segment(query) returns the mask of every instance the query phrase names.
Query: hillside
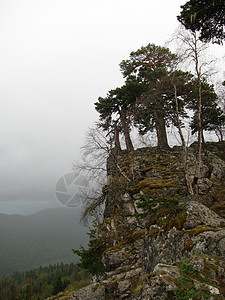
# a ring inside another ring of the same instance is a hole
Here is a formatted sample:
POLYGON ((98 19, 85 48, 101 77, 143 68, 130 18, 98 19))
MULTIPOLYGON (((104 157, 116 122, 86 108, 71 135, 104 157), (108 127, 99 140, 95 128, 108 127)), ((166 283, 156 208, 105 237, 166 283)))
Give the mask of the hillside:
POLYGON ((81 269, 77 264, 72 263, 68 264, 63 264, 62 262, 58 264, 50 264, 49 266, 41 267, 27 271, 16 272, 11 274, 12 275, 0 279, 0 300, 23 300, 27 299, 32 300, 42 300, 51 295, 55 295, 66 288, 78 289, 86 285, 90 282, 90 275, 86 271, 81 269))
POLYGON ((1 239, 0 248, 0 277, 16 271, 25 270, 33 268, 45 264, 64 261, 63 262, 75 261, 76 258, 72 251, 73 248, 79 247, 80 244, 87 244, 87 237, 86 232, 89 230, 79 224, 79 212, 71 208, 55 208, 41 211, 33 215, 26 216, 16 215, 10 215, 0 214, 0 235, 1 239))

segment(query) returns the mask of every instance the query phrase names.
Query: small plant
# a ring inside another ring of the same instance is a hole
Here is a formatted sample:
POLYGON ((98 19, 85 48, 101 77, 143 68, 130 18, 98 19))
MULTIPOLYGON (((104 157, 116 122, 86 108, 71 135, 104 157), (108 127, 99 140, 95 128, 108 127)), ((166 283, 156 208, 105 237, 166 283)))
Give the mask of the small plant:
POLYGON ((185 274, 187 274, 192 276, 196 276, 197 275, 197 271, 193 268, 194 267, 185 263, 183 263, 180 265, 181 275, 181 276, 185 276, 185 274))
POLYGON ((96 274, 102 271, 103 271, 104 267, 101 258, 102 253, 106 250, 106 246, 98 235, 98 231, 96 226, 94 229, 91 229, 89 234, 90 238, 88 246, 90 248, 86 249, 82 246, 80 246, 80 249, 74 250, 73 248, 73 252, 79 256, 80 256, 80 261, 79 266, 83 269, 87 270, 88 271, 92 274, 96 274))
POLYGON ((177 287, 178 287, 175 292, 175 299, 185 300, 194 299, 199 300, 204 299, 208 299, 215 296, 210 293, 208 287, 203 285, 200 289, 196 290, 193 279, 199 278, 199 271, 197 271, 192 267, 194 266, 189 265, 183 261, 180 264, 180 277, 176 282, 177 287))
POLYGON ((198 299, 209 299, 212 295, 207 289, 203 289, 199 290, 198 291, 194 289, 194 284, 192 283, 189 287, 185 284, 181 285, 179 289, 175 292, 176 297, 181 300, 198 299))

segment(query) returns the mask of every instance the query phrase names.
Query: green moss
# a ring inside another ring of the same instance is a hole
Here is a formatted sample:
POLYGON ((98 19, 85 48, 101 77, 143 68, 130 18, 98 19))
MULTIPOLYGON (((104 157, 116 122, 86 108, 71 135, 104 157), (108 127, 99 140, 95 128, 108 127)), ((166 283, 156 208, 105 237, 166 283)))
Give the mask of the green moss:
POLYGON ((192 250, 194 243, 191 239, 186 241, 185 242, 184 247, 182 251, 182 256, 187 250, 188 252, 192 250))
POLYGON ((199 225, 197 226, 193 229, 188 232, 190 237, 196 236, 197 235, 203 232, 208 231, 216 231, 220 230, 220 229, 212 227, 205 225, 199 225))
POLYGON ((151 167, 153 166, 150 166, 148 167, 143 168, 141 169, 136 170, 143 173, 145 173, 153 168, 151 167))
POLYGON ((161 209, 161 214, 157 221, 157 225, 163 228, 164 234, 166 234, 174 227, 179 230, 181 230, 186 219, 186 213, 182 211, 180 212, 174 208, 174 209, 170 207, 171 208, 167 208, 161 209))
POLYGON ((217 181, 216 183, 215 181, 216 187, 213 191, 209 193, 209 195, 213 201, 213 202, 210 208, 211 209, 217 213, 219 215, 224 218, 225 218, 225 183, 223 182, 217 181))
POLYGON ((186 221, 187 217, 186 211, 181 211, 174 220, 174 225, 178 230, 182 230, 183 226, 186 221))
POLYGON ((134 231, 133 233, 126 236, 125 239, 127 242, 128 243, 132 243, 136 241, 137 240, 138 240, 143 237, 145 231, 144 230, 143 228, 142 230, 134 231))
POLYGON ((152 227, 148 235, 148 237, 155 238, 158 236, 159 232, 159 228, 152 227))
POLYGON ((106 292, 105 298, 106 297, 105 299, 108 300, 115 300, 115 297, 111 294, 106 292))
POLYGON ((224 161, 225 161, 225 142, 223 141, 219 141, 221 142, 207 142, 206 145, 207 150, 214 152, 214 153, 224 161), (217 149, 216 153, 215 150, 215 149, 217 149))
POLYGON ((121 241, 114 246, 112 247, 107 248, 102 254, 102 258, 107 252, 115 252, 119 251, 128 244, 132 244, 133 243, 137 240, 143 237, 144 233, 144 230, 139 230, 134 232, 133 232, 130 234, 126 235, 126 237, 121 241))
MULTIPOLYGON (((145 192, 140 195, 141 201, 137 204, 139 208, 143 208, 141 209, 145 212, 137 216, 146 218, 147 220, 146 228, 148 228, 152 225, 158 225, 164 232, 166 235, 174 226, 178 230, 182 230, 183 225, 186 221, 186 210, 181 206, 178 205, 179 201, 178 197, 168 197, 164 198, 164 197, 160 195, 154 198, 150 197, 151 193, 150 190, 145 188, 145 192)), ((153 233, 149 233, 155 237, 155 228, 153 233)))
POLYGON ((152 275, 147 273, 137 278, 136 279, 135 281, 133 278, 132 283, 132 287, 133 287, 132 289, 134 294, 136 294, 141 295, 143 288, 148 282, 149 280, 152 276, 152 275))
POLYGON ((114 246, 108 248, 103 252, 101 256, 103 257, 106 253, 111 252, 115 252, 119 251, 124 247, 125 243, 124 239, 123 241, 122 241, 118 243, 114 246))
POLYGON ((149 177, 143 180, 138 182, 138 184, 132 189, 136 190, 140 190, 147 187, 151 189, 161 189, 167 187, 167 188, 170 187, 174 186, 173 182, 169 181, 171 180, 157 179, 149 177))

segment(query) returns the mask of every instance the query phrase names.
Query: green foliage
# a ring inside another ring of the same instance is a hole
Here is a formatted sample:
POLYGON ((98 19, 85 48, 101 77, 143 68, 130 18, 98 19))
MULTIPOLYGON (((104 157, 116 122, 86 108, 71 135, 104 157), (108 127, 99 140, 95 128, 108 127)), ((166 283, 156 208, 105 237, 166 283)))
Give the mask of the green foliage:
POLYGON ((197 297, 200 296, 208 296, 211 294, 208 290, 206 291, 197 291, 194 289, 194 285, 192 279, 191 280, 190 276, 195 276, 198 274, 197 273, 191 265, 187 265, 186 263, 182 262, 181 261, 180 268, 181 275, 177 283, 179 287, 176 291, 175 293, 178 299, 187 299, 187 300, 191 298, 198 299, 202 299, 197 297))
MULTIPOLYGON (((115 144, 119 146, 119 136, 118 131, 123 132, 127 150, 134 150, 130 136, 130 131, 133 126, 137 127, 141 136, 151 131, 156 132, 159 149, 165 149, 169 147, 167 137, 166 127, 173 125, 177 127, 183 126, 185 118, 191 113, 187 110, 192 110, 194 114, 193 119, 189 123, 193 134, 198 131, 199 122, 198 117, 199 84, 191 73, 177 70, 178 57, 167 48, 148 43, 148 45, 130 53, 129 59, 123 60, 120 64, 120 68, 122 73, 125 78, 125 83, 122 87, 109 91, 105 98, 99 97, 94 106, 100 115, 101 126, 105 129, 110 129, 115 131, 115 144)), ((225 118, 224 113, 217 103, 217 97, 213 85, 208 84, 204 78, 201 83, 201 96, 202 100, 201 115, 201 130, 215 130, 220 133, 222 141, 222 129, 225 123, 225 118)))
POLYGON ((136 80, 129 80, 126 84, 119 88, 113 89, 115 90, 110 90, 105 98, 99 97, 98 100, 95 104, 95 108, 100 115, 101 124, 104 129, 108 129, 116 125, 123 133, 125 137, 126 146, 128 150, 134 149, 130 137, 129 133, 132 126, 132 117, 131 117, 133 109, 134 104, 139 96, 146 90, 146 86, 140 83, 136 80))
POLYGON ((66 279, 63 281, 62 281, 60 276, 59 276, 56 281, 55 281, 53 285, 53 289, 52 294, 55 295, 62 291, 70 284, 70 280, 66 279))
POLYGON ((145 188, 144 193, 142 189, 142 193, 139 194, 141 200, 142 201, 137 204, 139 208, 145 208, 148 212, 152 211, 151 212, 155 211, 156 206, 157 207, 157 211, 159 206, 166 208, 175 209, 179 210, 180 208, 178 204, 179 202, 179 200, 175 198, 167 197, 166 198, 162 196, 155 197, 151 197, 151 194, 149 190, 145 188))
POLYGON ((169 81, 169 73, 173 65, 177 59, 176 55, 170 52, 168 48, 163 47, 152 44, 148 44, 146 47, 142 47, 135 52, 131 52, 128 60, 124 60, 120 63, 120 67, 123 74, 128 82, 132 77, 141 84, 146 84, 147 90, 138 101, 136 105, 136 125, 139 129, 140 134, 144 134, 148 131, 160 126, 159 122, 162 117, 161 124, 163 126, 169 121, 172 110, 171 103, 174 97, 172 92, 168 87, 169 81))
POLYGON ((152 44, 148 44, 147 46, 139 49, 135 52, 131 52, 130 56, 128 60, 123 60, 120 65, 123 74, 127 81, 134 78, 140 83, 146 85, 147 90, 136 101, 134 114, 135 124, 138 128, 140 134, 146 134, 147 132, 156 130, 158 145, 161 148, 167 148, 168 146, 166 130, 166 126, 170 126, 172 124, 178 127, 178 123, 182 123, 181 119, 188 117, 185 107, 190 100, 197 103, 197 94, 193 92, 195 85, 193 75, 188 72, 184 72, 176 69, 178 59, 176 55, 171 52, 168 48, 163 47, 152 44))
MULTIPOLYGON (((172 228, 175 227, 179 230, 181 230, 186 220, 186 213, 183 207, 179 205, 179 200, 175 197, 171 197, 167 196, 167 197, 162 196, 154 197, 151 196, 151 190, 146 189, 139 194, 141 201, 137 205, 138 207, 143 209, 145 211, 137 216, 143 218, 148 216, 148 226, 156 225, 160 228, 166 233, 172 228)), ((155 232, 150 231, 149 235, 155 236, 155 232)))
POLYGON ((190 275, 195 276, 197 273, 193 267, 193 266, 187 264, 183 262, 180 265, 181 277, 184 278, 185 276, 185 274, 189 274, 190 275))
POLYGON ((41 267, 28 271, 17 272, 13 273, 10 277, 6 277, 0 280, 0 300, 42 300, 67 288, 71 286, 75 289, 79 288, 85 285, 89 284, 89 274, 87 271, 83 270, 77 265, 73 263, 67 264, 59 263, 61 264, 50 265, 45 267, 41 267))
POLYGON ((194 288, 194 284, 193 283, 189 283, 186 279, 185 283, 182 284, 181 282, 180 287, 175 293, 175 294, 177 297, 177 299, 185 300, 194 299, 209 299, 212 294, 206 289, 207 288, 196 291, 194 288))
POLYGON ((98 237, 97 230, 98 229, 92 229, 89 234, 90 238, 88 246, 89 247, 87 250, 82 246, 80 246, 80 249, 76 250, 73 249, 73 252, 79 256, 80 256, 80 261, 79 266, 84 269, 88 270, 91 274, 95 274, 100 272, 103 271, 104 267, 102 263, 101 258, 102 253, 106 250, 106 247, 104 243, 100 237, 98 237))
MULTIPOLYGON (((212 131, 216 129, 218 127, 220 128, 224 126, 225 122, 225 116, 221 108, 219 107, 217 102, 218 98, 213 85, 211 85, 205 80, 204 79, 201 83, 201 87, 202 91, 201 95, 202 97, 201 116, 201 120, 202 124, 201 125, 203 130, 212 131)), ((187 106, 188 108, 193 110, 194 114, 190 126, 192 130, 192 134, 198 132, 198 104, 195 100, 197 97, 197 83, 196 86, 194 90, 193 91, 191 99, 188 101, 187 106)))
POLYGON ((206 41, 211 41, 215 43, 222 44, 225 37, 225 31, 224 33, 225 23, 225 5, 224 0, 190 0, 180 7, 183 9, 177 19, 188 29, 192 30, 193 32, 198 31, 200 32, 200 36, 201 40, 206 41))
MULTIPOLYGON (((207 283, 211 285, 211 281, 210 270, 211 267, 216 268, 215 266, 209 265, 205 266, 205 267, 202 271, 196 270, 194 269, 192 265, 189 264, 192 258, 188 258, 190 259, 186 259, 182 260, 179 264, 180 270, 180 278, 177 280, 175 282, 178 288, 176 289, 175 294, 176 299, 186 300, 193 299, 199 300, 204 299, 211 299, 210 297, 217 299, 223 299, 223 295, 215 295, 211 294, 207 285, 207 283), (197 290, 194 283, 194 280, 196 280, 200 283, 202 283, 202 284, 197 290)), ((205 263, 206 265, 206 260, 205 263)))
POLYGON ((165 70, 171 67, 175 59, 176 61, 176 55, 171 53, 169 49, 164 47, 158 46, 154 44, 148 44, 146 47, 142 47, 136 51, 130 52, 130 60, 123 60, 120 64, 121 71, 124 76, 129 80, 130 76, 136 77, 138 81, 148 84, 151 82, 155 82, 159 76, 163 74, 165 70))

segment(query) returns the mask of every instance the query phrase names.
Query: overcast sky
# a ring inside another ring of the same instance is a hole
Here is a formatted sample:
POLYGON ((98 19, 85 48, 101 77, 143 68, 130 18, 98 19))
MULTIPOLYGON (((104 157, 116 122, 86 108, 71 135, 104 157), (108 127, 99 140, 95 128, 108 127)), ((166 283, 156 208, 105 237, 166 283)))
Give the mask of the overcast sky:
POLYGON ((0 201, 13 201, 17 200, 30 201, 55 201, 54 188, 58 179, 73 166, 73 161, 79 159, 79 152, 85 136, 85 131, 98 119, 93 104, 99 96, 105 96, 108 90, 115 88, 124 82, 118 66, 122 59, 128 58, 130 52, 150 43, 163 45, 179 24, 176 18, 184 1, 146 0, 86 0, 82 1, 70 0, 0 0, 0 158, 0 201))

